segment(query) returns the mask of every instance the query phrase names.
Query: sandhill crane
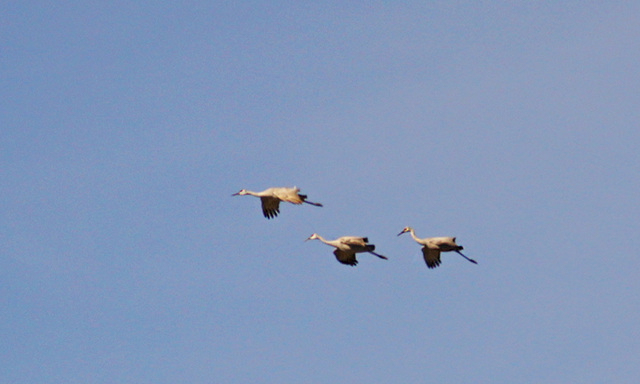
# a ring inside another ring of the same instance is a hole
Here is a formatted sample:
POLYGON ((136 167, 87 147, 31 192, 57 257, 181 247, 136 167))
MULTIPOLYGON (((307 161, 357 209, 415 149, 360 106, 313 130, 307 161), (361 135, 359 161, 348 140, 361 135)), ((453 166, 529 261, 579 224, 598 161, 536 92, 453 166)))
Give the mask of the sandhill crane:
POLYGON ((455 237, 437 237, 420 239, 416 237, 413 228, 409 227, 405 227, 398 235, 399 236, 409 231, 414 240, 423 246, 422 250, 425 262, 430 269, 439 266, 441 262, 440 253, 443 252, 454 251, 472 263, 477 264, 475 260, 469 258, 460 252, 464 248, 461 246, 456 244, 455 237))
POLYGON ((294 186, 293 188, 283 187, 269 188, 260 192, 255 192, 243 189, 238 192, 233 194, 232 196, 243 195, 250 195, 260 197, 264 216, 268 219, 274 218, 278 215, 280 202, 283 201, 295 204, 300 204, 304 203, 320 207, 322 207, 323 204, 307 201, 307 196, 299 193, 300 189, 294 186))
POLYGON ((363 253, 365 252, 370 253, 382 259, 388 260, 387 257, 374 252, 375 248, 374 244, 368 244, 368 237, 363 237, 347 236, 341 237, 335 240, 328 241, 315 233, 304 241, 317 239, 326 244, 336 248, 334 254, 340 263, 352 266, 357 265, 356 253, 363 253))

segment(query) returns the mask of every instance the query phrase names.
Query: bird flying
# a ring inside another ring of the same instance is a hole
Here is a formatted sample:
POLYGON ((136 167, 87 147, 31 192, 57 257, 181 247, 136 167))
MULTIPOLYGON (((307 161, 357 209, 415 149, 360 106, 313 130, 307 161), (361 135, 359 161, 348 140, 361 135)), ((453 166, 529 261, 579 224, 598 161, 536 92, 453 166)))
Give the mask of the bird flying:
POLYGON ((356 266, 358 262, 356 258, 356 253, 364 253, 364 252, 372 254, 382 259, 388 260, 386 259, 388 258, 373 251, 376 249, 374 244, 368 244, 368 238, 366 237, 345 236, 334 240, 327 241, 319 235, 315 233, 304 241, 317 239, 326 244, 336 248, 334 252, 335 257, 340 263, 352 266, 356 266))
POLYGON ((420 239, 415 236, 413 228, 409 227, 405 227, 397 236, 401 235, 404 233, 410 232, 411 236, 419 244, 423 245, 422 250, 425 262, 430 269, 435 268, 441 264, 440 252, 445 252, 454 251, 472 263, 477 264, 475 260, 469 258, 460 252, 463 248, 462 246, 455 244, 456 237, 437 237, 420 239))
POLYGON ((281 187, 269 188, 260 192, 255 192, 243 189, 238 192, 233 194, 232 196, 242 195, 249 195, 259 197, 261 200, 263 215, 268 219, 275 218, 279 213, 279 206, 281 201, 287 202, 298 205, 304 203, 320 207, 322 207, 322 204, 309 201, 307 201, 307 195, 299 194, 300 189, 294 186, 293 188, 285 187, 281 187))

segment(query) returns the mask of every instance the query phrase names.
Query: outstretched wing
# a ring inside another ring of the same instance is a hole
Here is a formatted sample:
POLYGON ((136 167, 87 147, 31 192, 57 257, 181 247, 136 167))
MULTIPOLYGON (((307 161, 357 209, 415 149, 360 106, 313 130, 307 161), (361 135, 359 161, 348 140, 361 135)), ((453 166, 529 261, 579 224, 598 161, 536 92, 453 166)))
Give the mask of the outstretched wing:
POLYGON ((281 187, 283 188, 273 188, 272 192, 274 196, 282 201, 285 201, 294 204, 303 204, 303 199, 296 193, 300 190, 295 187, 293 188, 281 187))
POLYGON ((430 248, 426 246, 422 248, 424 259, 429 269, 435 268, 441 264, 440 254, 440 250, 430 248))
POLYGON ((347 245, 359 247, 366 248, 367 243, 369 238, 363 237, 349 236, 339 237, 340 242, 347 245))
POLYGON ((354 252, 349 252, 343 251, 339 249, 334 250, 334 254, 336 258, 340 263, 348 265, 353 266, 357 265, 358 261, 357 262, 356 257, 354 252))
POLYGON ((268 219, 274 218, 278 215, 279 211, 279 206, 280 202, 277 198, 269 197, 265 197, 261 197, 262 208, 264 216, 268 219))

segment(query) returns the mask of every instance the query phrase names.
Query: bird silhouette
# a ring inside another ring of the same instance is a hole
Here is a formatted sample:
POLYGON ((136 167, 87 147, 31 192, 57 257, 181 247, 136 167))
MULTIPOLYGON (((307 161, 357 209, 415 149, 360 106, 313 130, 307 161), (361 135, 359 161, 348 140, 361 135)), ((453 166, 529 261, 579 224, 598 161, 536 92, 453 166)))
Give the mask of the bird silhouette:
POLYGON ((416 237, 413 228, 409 227, 405 227, 397 236, 399 236, 405 233, 409 232, 414 240, 419 244, 423 245, 422 250, 425 262, 430 269, 435 268, 441 264, 440 252, 445 252, 454 251, 472 263, 477 264, 475 260, 469 258, 460 252, 463 248, 462 246, 455 244, 456 237, 437 237, 420 239, 416 237))
POLYGON ((340 263, 352 266, 357 265, 356 253, 369 253, 386 260, 388 258, 373 251, 376 249, 374 244, 368 244, 368 238, 366 237, 344 236, 334 240, 326 240, 319 235, 315 233, 304 241, 316 239, 335 248, 334 254, 336 258, 340 263))
POLYGON ((315 206, 322 207, 322 204, 309 201, 307 201, 307 195, 299 194, 300 189, 294 186, 293 188, 285 187, 281 187, 269 188, 260 192, 255 192, 243 189, 231 196, 248 195, 259 197, 261 200, 263 215, 268 219, 275 218, 279 213, 279 206, 281 201, 287 202, 298 205, 304 203, 315 206))

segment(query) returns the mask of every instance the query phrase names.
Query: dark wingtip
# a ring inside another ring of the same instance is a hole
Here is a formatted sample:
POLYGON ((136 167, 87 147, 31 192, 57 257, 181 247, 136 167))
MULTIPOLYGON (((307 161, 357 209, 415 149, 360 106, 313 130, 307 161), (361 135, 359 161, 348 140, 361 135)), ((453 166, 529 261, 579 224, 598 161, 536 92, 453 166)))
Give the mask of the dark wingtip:
POLYGON ((270 219, 277 217, 278 213, 279 212, 273 211, 263 211, 263 214, 265 218, 270 219))

